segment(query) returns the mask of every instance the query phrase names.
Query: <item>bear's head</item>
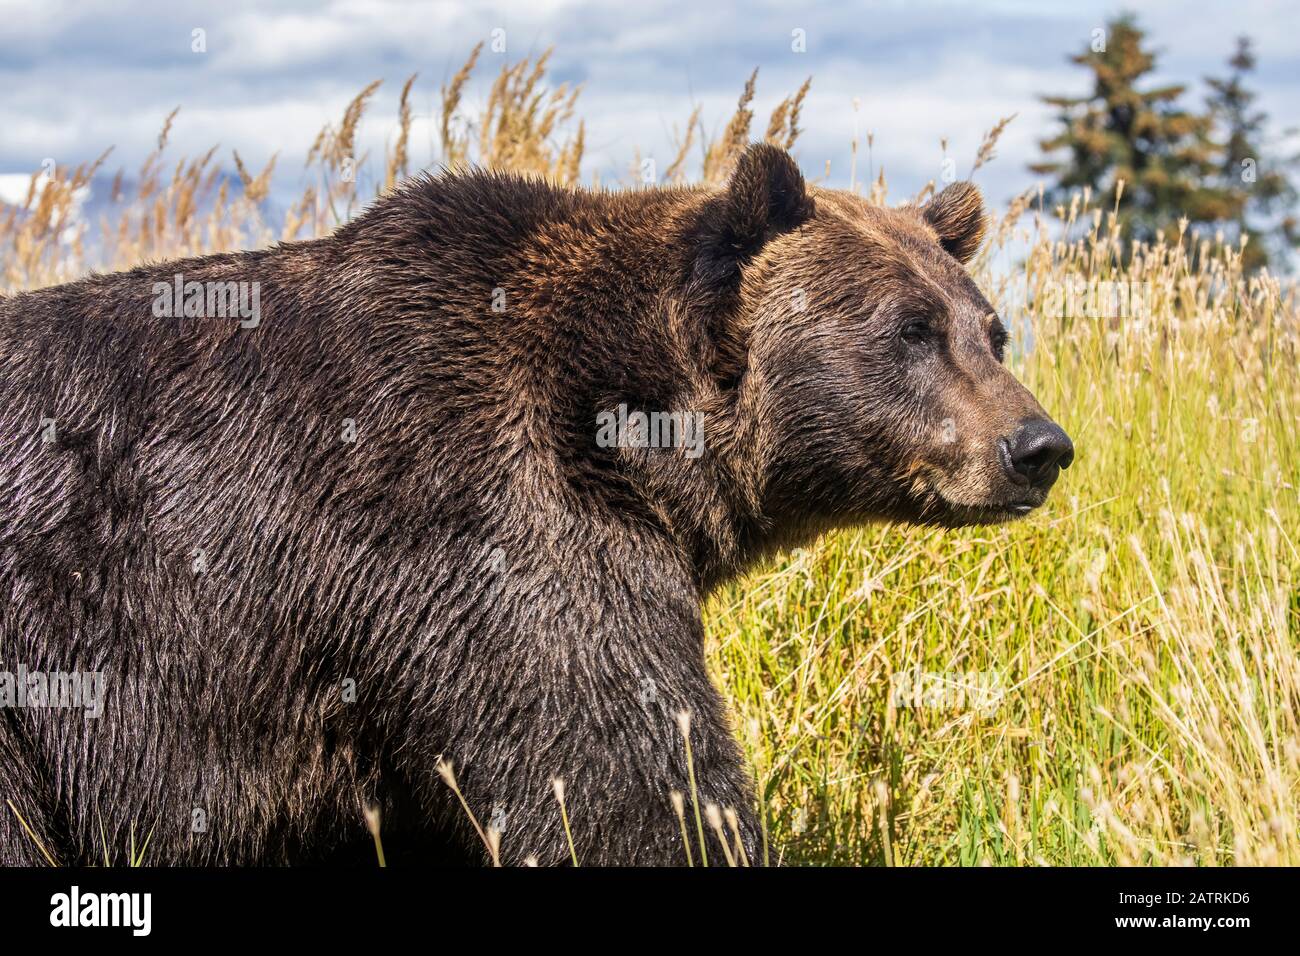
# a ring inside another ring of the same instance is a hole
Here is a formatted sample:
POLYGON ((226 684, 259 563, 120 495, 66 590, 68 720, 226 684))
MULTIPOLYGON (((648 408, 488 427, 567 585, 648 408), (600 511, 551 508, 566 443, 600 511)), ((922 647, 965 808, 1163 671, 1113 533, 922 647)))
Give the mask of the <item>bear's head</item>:
POLYGON ((887 519, 954 526, 1018 518, 1040 505, 1074 453, 1071 441, 1004 365, 1007 330, 963 266, 974 257, 987 227, 981 195, 970 183, 953 183, 920 208, 883 208, 850 193, 809 187, 786 151, 758 144, 741 156, 728 186, 707 199, 699 220, 693 280, 712 300, 714 373, 724 389, 732 391, 747 440, 763 460, 762 509, 825 525, 887 519))

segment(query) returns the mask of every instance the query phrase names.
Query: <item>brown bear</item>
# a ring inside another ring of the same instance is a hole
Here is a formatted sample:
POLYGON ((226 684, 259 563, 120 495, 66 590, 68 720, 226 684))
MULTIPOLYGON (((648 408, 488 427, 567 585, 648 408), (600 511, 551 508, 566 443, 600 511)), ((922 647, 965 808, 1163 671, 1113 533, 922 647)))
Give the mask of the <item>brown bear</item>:
POLYGON ((0 861, 10 864, 120 862, 147 838, 146 863, 265 864, 375 859, 362 811, 377 804, 389 860, 486 862, 485 844, 437 768, 448 760, 469 810, 500 833, 501 862, 565 863, 572 854, 552 782, 562 778, 573 852, 582 864, 680 864, 687 858, 669 794, 692 785, 677 714, 687 712, 699 802, 735 809, 744 855, 761 858, 752 787, 704 659, 701 601, 712 588, 775 551, 836 527, 883 520, 959 525, 1015 518, 1040 504, 1073 453, 1069 440, 1002 364, 1006 331, 963 267, 979 246, 986 221, 976 188, 954 183, 922 208, 881 209, 852 194, 808 187, 785 151, 759 144, 744 152, 727 187, 592 192, 486 171, 418 178, 324 239, 140 267, 0 300, 0 695, 0 861))

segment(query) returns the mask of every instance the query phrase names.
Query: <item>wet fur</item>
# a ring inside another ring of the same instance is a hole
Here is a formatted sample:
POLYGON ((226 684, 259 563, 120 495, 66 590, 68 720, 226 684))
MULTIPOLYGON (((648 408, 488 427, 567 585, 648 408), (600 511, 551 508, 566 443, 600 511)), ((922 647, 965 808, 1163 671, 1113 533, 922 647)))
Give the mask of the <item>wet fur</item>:
MULTIPOLYGON (((727 190, 574 191, 486 172, 418 179, 325 239, 139 268, 0 299, 0 668, 105 671, 105 714, 0 709, 0 786, 18 814, 0 804, 0 863, 37 864, 44 859, 17 814, 59 863, 123 860, 133 835, 151 863, 266 864, 373 860, 362 808, 378 804, 390 860, 483 863, 487 853, 435 767, 445 756, 478 820, 502 822, 502 862, 562 863, 570 856, 550 780, 562 776, 577 853, 584 864, 685 862, 668 791, 689 788, 676 712, 689 710, 700 799, 736 809, 750 859, 761 853, 753 790, 704 659, 700 604, 711 589, 778 547, 836 525, 883 518, 942 520, 932 491, 916 494, 913 465, 935 458, 917 437, 937 411, 909 398, 888 351, 859 368, 902 298, 928 297, 944 309, 979 294, 948 250, 969 258, 984 227, 977 195, 951 196, 931 212, 873 210, 856 198, 806 188, 791 160, 770 146, 750 149, 727 190), (707 454, 596 447, 595 415, 622 403, 634 409, 702 411, 707 454), (187 280, 260 282, 262 321, 255 330, 226 319, 154 319, 152 285, 179 273, 187 280), (792 315, 786 294, 799 284, 810 308, 792 315), (41 442, 41 418, 55 419, 56 441, 41 442), (341 440, 344 419, 356 421, 356 443, 341 440)), ((984 389, 977 375, 951 388, 984 389)))

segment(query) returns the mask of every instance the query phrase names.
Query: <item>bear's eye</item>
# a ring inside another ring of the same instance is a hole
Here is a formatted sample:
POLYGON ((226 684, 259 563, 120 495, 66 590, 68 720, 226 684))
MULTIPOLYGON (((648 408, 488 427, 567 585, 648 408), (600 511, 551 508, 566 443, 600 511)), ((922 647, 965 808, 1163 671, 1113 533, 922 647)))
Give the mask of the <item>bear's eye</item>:
POLYGON ((991 348, 996 359, 1001 363, 1004 359, 1005 348, 1008 340, 1008 334, 1006 330, 999 321, 995 320, 991 325, 989 335, 991 348))
POLYGON ((900 329, 900 336, 909 343, 918 344, 928 341, 933 336, 933 327, 927 319, 919 317, 913 317, 904 322, 900 329))

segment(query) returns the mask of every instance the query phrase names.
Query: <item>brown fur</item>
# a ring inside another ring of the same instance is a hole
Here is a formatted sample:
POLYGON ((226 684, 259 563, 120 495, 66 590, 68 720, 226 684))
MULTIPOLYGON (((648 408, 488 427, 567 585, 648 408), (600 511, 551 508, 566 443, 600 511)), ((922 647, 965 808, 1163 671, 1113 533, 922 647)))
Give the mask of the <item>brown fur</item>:
MULTIPOLYGON (((999 462, 999 442, 1042 411, 1001 365, 993 311, 957 261, 974 255, 984 223, 974 187, 950 187, 923 210, 876 208, 854 196, 807 188, 787 154, 759 145, 742 156, 729 188, 589 193, 486 172, 417 180, 324 240, 146 267, 0 300, 0 593, 0 667, 103 670, 108 690, 104 716, 0 709, 0 787, 59 861, 93 861, 151 827, 153 862, 267 863, 367 857, 362 806, 380 803, 391 857, 484 860, 483 848, 434 768, 447 757, 480 821, 500 815, 504 861, 564 862, 570 854, 549 781, 563 776, 578 855, 584 863, 674 863, 685 859, 667 794, 690 780, 674 715, 688 710, 700 797, 736 809, 750 859, 760 852, 752 789, 704 664, 700 603, 711 588, 776 549, 831 527, 881 519, 961 524, 1003 518, 1042 502, 1051 479, 1019 485, 999 462), (154 319, 151 288, 179 271, 192 281, 259 281, 263 316, 255 330, 224 319, 154 319), (596 416, 616 408, 702 413, 706 451, 598 445, 596 416), (41 441, 41 418, 55 419, 57 439, 41 441), (343 420, 356 421, 357 441, 340 441, 343 420)), ((40 861, 12 815, 0 812, 0 860, 40 861)))

